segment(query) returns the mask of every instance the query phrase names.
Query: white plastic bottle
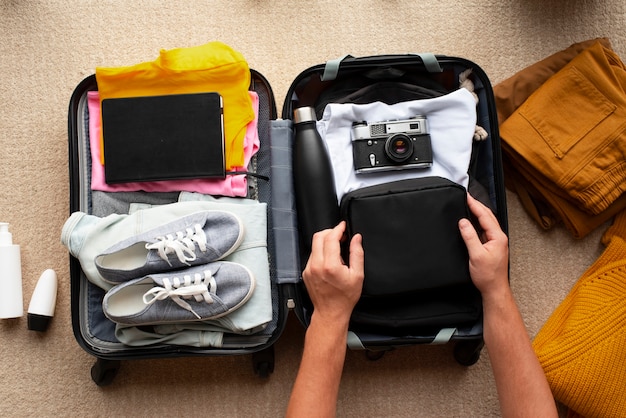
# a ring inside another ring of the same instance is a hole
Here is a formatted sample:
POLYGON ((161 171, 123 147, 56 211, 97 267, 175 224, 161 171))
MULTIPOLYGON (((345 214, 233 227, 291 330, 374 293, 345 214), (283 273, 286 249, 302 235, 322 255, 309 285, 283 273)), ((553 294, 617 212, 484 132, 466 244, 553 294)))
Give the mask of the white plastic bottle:
POLYGON ((20 249, 19 245, 14 245, 12 239, 12 235, 9 231, 9 223, 0 223, 0 319, 16 318, 23 316, 23 302, 22 283, 21 262, 20 249))

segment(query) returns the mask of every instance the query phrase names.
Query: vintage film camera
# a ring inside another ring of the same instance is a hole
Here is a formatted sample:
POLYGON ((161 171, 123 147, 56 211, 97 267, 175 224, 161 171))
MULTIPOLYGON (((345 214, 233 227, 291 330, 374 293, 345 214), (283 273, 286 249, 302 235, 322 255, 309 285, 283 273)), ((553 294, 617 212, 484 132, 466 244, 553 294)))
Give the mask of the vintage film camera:
POLYGON ((427 168, 432 166, 432 149, 427 120, 425 116, 416 116, 410 119, 379 122, 374 123, 356 122, 352 124, 352 146, 355 171, 359 173, 417 168, 427 168))

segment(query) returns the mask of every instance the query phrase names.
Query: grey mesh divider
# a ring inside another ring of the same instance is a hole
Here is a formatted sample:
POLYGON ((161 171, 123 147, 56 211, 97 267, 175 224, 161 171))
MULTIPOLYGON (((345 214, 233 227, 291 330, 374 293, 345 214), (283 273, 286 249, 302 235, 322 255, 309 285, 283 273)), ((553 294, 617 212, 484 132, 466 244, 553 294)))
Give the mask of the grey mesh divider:
MULTIPOLYGON (((261 145, 258 152, 252 160, 249 169, 257 174, 271 178, 270 120, 272 118, 271 105, 272 101, 271 92, 265 84, 260 82, 254 82, 253 90, 259 95, 259 106, 258 125, 259 137, 261 145)), ((280 295, 279 289, 277 284, 275 267, 273 261, 276 250, 273 239, 272 241, 268 235, 268 251, 270 259, 270 271, 272 298, 272 307, 273 311, 272 320, 261 334, 268 335, 273 335, 276 330, 279 329, 280 295)), ((272 188, 271 181, 248 176, 248 186, 249 190, 248 197, 271 205, 272 188)), ((268 231, 272 231, 272 220, 268 211, 268 231)))
POLYGON ((293 127, 292 121, 288 120, 271 121, 271 172, 272 196, 271 214, 273 225, 273 237, 276 250, 275 257, 276 275, 277 283, 297 283, 300 279, 300 264, 298 246, 297 219, 293 188, 292 165, 292 149, 293 127))

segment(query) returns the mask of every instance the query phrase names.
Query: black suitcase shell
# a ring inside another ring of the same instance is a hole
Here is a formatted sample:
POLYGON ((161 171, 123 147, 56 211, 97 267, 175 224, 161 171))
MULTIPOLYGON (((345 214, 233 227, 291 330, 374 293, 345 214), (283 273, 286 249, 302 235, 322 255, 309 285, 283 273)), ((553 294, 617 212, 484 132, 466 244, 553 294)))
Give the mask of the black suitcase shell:
MULTIPOLYGON (((428 54, 406 55, 387 55, 355 58, 348 56, 309 68, 298 75, 290 87, 282 112, 282 119, 290 119, 295 108, 302 106, 315 106, 319 117, 322 110, 316 107, 316 101, 320 93, 335 83, 346 83, 356 77, 374 74, 376 80, 396 80, 404 74, 411 75, 429 87, 442 85, 448 93, 459 88, 459 74, 471 68, 471 79, 479 99, 477 106, 477 124, 488 132, 487 140, 474 142, 470 166, 470 174, 487 192, 481 200, 493 210, 504 232, 508 234, 508 224, 504 183, 497 115, 491 84, 485 72, 476 64, 464 58, 428 54)), ((351 331, 348 340, 350 348, 380 352, 401 346, 419 344, 442 344, 451 341, 456 342, 454 355, 459 364, 470 365, 477 361, 483 346, 482 333, 482 317, 475 323, 467 326, 437 330, 430 328, 416 329, 409 333, 400 335, 392 332, 368 331, 351 331)), ((312 307, 300 281, 293 297, 297 300, 295 312, 304 326, 309 323, 312 307)))
MULTIPOLYGON (((130 347, 116 341, 112 334, 113 324, 101 312, 101 302, 104 292, 87 280, 77 259, 70 255, 71 295, 71 311, 73 331, 78 344, 97 359, 91 371, 92 378, 97 385, 107 385, 114 379, 121 360, 191 356, 214 356, 252 354, 255 372, 266 378, 274 368, 273 346, 285 327, 288 311, 292 309, 304 326, 308 325, 312 309, 300 276, 303 268, 300 264, 295 207, 292 196, 290 143, 291 121, 294 108, 314 104, 320 93, 331 84, 343 82, 356 75, 374 71, 386 76, 398 72, 416 74, 424 80, 433 80, 450 91, 458 89, 458 74, 471 68, 475 91, 479 97, 478 122, 489 134, 487 140, 475 143, 472 154, 471 175, 481 183, 488 192, 489 201, 504 231, 508 232, 506 205, 495 102, 489 78, 477 64, 462 58, 426 54, 422 55, 394 55, 357 58, 347 57, 311 67, 298 75, 289 89, 282 111, 282 120, 278 119, 275 101, 270 84, 260 73, 252 70, 251 89, 259 94, 259 112, 258 121, 260 148, 252 162, 250 171, 269 177, 270 181, 249 177, 251 197, 268 204, 268 250, 273 303, 273 321, 265 332, 269 333, 267 342, 258 346, 233 349, 196 347, 162 344, 146 347, 130 347)), ((396 347, 418 344, 438 344, 456 341, 455 358, 462 365, 471 365, 478 360, 482 346, 482 319, 470 326, 441 330, 424 329, 401 335, 376 332, 350 332, 349 346, 354 349, 364 349, 371 353, 380 353, 396 347)), ((95 76, 91 75, 78 84, 71 97, 69 105, 68 129, 70 194, 70 213, 77 211, 91 212, 91 195, 89 184, 88 121, 86 114, 87 91, 98 90, 95 76)))

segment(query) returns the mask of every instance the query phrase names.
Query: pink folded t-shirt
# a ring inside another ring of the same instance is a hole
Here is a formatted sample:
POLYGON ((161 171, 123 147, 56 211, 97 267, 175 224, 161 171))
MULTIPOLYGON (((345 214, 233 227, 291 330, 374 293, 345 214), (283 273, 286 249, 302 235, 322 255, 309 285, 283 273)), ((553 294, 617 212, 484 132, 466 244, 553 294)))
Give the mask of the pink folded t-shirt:
MULTIPOLYGON (((101 151, 100 144, 101 119, 99 93, 95 91, 88 91, 89 124, 89 135, 92 167, 91 182, 91 190, 114 192, 144 191, 149 192, 167 192, 180 191, 195 192, 212 195, 235 197, 245 197, 247 193, 247 175, 227 175, 225 179, 203 179, 136 182, 113 184, 107 184, 105 180, 104 167, 101 163, 100 155, 101 151)), ((256 92, 250 91, 255 118, 248 124, 244 141, 244 164, 247 166, 251 159, 259 149, 260 143, 257 130, 259 100, 256 92)), ((248 171, 246 167, 234 167, 232 171, 244 172, 248 171)))

